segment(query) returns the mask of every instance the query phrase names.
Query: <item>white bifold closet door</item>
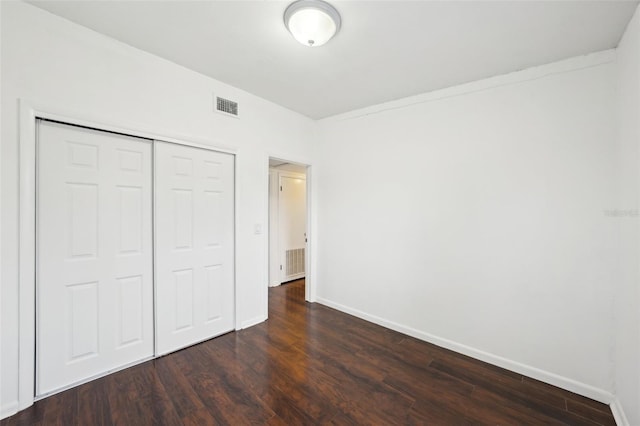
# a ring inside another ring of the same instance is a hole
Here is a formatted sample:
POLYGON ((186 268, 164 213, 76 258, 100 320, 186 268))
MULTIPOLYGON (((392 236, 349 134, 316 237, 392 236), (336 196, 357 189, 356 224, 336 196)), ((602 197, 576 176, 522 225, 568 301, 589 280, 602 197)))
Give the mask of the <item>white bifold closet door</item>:
POLYGON ((38 126, 37 226, 37 291, 36 394, 42 396, 153 355, 152 152, 152 141, 54 123, 39 121, 38 126))
POLYGON ((234 157, 230 155, 207 150, 156 141, 155 151, 156 307, 156 353, 161 355, 233 330, 234 323, 234 157))

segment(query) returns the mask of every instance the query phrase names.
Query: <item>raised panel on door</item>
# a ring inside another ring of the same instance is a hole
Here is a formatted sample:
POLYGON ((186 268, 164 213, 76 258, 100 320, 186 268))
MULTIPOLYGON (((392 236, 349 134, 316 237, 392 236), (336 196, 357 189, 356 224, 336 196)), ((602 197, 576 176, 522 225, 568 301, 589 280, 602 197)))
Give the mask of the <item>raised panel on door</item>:
POLYGON ((165 354, 233 330, 234 324, 234 159, 232 155, 201 149, 156 141, 155 148, 156 310, 156 354, 165 354))
POLYGON ((36 394, 43 396, 153 355, 152 161, 150 141, 60 124, 40 121, 38 125, 37 244, 37 289, 36 394))
POLYGON ((278 228, 281 271, 281 283, 305 277, 306 226, 306 179, 296 174, 280 174, 280 190, 278 200, 278 211, 279 223, 278 228))

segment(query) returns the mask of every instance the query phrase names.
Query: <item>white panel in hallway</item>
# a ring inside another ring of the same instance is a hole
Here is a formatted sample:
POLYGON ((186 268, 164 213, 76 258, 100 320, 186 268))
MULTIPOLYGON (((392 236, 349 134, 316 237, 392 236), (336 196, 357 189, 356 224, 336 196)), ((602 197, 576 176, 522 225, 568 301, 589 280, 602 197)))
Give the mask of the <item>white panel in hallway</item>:
POLYGON ((158 356, 233 330, 234 324, 234 156, 206 150, 156 141, 155 159, 156 163, 156 289, 157 313, 156 331, 158 356))
POLYGON ((40 122, 38 126, 38 240, 37 301, 38 305, 37 338, 37 395, 45 395, 72 384, 153 355, 152 260, 151 141, 48 122, 40 122))

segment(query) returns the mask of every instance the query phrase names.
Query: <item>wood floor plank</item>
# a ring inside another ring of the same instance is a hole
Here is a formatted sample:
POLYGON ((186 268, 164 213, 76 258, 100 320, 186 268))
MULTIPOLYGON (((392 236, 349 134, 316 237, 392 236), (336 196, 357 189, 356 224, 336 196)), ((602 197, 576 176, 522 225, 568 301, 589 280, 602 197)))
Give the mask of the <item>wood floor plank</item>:
POLYGON ((216 420, 206 408, 203 409, 192 411, 185 415, 181 417, 181 421, 183 425, 191 426, 195 426, 208 425, 216 424, 216 420))
POLYGON ((374 416, 381 423, 387 424, 395 419, 403 417, 414 403, 414 399, 386 384, 378 374, 366 374, 371 371, 376 367, 360 368, 362 364, 351 358, 336 356, 336 352, 317 347, 314 353, 318 355, 309 359, 309 367, 320 370, 333 379, 335 386, 346 395, 345 399, 350 403, 353 410, 358 407, 360 411, 367 413, 370 417, 374 416))
POLYGON ((16 415, 0 422, 0 426, 29 425, 241 425, 247 424, 286 425, 396 425, 560 425, 609 426, 615 424, 609 407, 592 400, 376 325, 324 306, 304 302, 304 279, 269 290, 269 320, 250 328, 225 335, 96 380, 42 400, 16 415))
POLYGON ((200 398, 217 422, 228 424, 261 424, 276 414, 256 396, 236 374, 237 365, 232 363, 226 363, 218 357, 211 355, 201 343, 191 348, 192 362, 199 367, 187 375, 200 398))
POLYGON ((563 425, 567 423, 549 416, 531 407, 526 406, 513 402, 507 398, 480 387, 476 387, 472 393, 469 408, 470 417, 480 419, 485 422, 488 419, 494 419, 492 424, 533 424, 556 425, 563 425), (497 421, 496 415, 504 419, 511 419, 508 421, 497 421))
POLYGON ((523 382, 530 393, 534 389, 540 390, 540 391, 556 395, 567 400, 572 400, 581 404, 589 406, 593 409, 608 414, 612 413, 609 406, 594 400, 585 397, 537 380, 527 377, 523 377, 523 382))
POLYGON ((77 419, 79 424, 110 425, 114 423, 111 417, 111 411, 105 387, 94 381, 78 388, 78 398, 77 419))
POLYGON ((450 357, 446 359, 436 359, 431 363, 430 367, 451 375, 473 385, 483 387, 498 392, 498 387, 500 390, 507 389, 511 392, 517 392, 524 397, 534 399, 549 405, 562 409, 566 408, 565 400, 556 395, 543 392, 539 392, 535 389, 526 389, 521 380, 499 374, 495 374, 492 370, 485 370, 479 365, 470 363, 462 359, 450 357))
POLYGON ((184 375, 179 366, 177 357, 162 357, 156 363, 156 370, 159 378, 167 390, 169 398, 171 399, 176 414, 182 419, 189 418, 192 414, 206 411, 205 407, 191 383, 184 375))
POLYGON ((78 404, 77 398, 78 392, 78 388, 73 388, 52 396, 45 400, 47 407, 44 413, 42 424, 47 425, 75 425, 79 423, 76 416, 78 404))
POLYGON ((574 401, 573 399, 567 399, 567 410, 573 413, 575 413, 592 421, 598 424, 605 426, 615 426, 615 422, 611 415, 602 411, 601 409, 596 409, 589 405, 574 401))
POLYGON ((476 373, 475 370, 460 368, 456 368, 451 365, 451 360, 443 361, 437 360, 431 363, 431 367, 444 373, 476 385, 504 398, 513 404, 533 408, 547 416, 557 420, 576 425, 593 425, 594 423, 574 413, 567 411, 564 403, 558 404, 557 400, 553 395, 546 399, 540 398, 540 394, 533 395, 523 390, 520 382, 506 384, 492 379, 476 373))

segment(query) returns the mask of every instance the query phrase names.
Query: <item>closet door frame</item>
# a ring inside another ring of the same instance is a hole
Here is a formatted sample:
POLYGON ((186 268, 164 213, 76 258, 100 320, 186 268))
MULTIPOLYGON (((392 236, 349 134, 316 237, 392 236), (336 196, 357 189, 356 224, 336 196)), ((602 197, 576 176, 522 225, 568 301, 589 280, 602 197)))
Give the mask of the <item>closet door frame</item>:
MULTIPOLYGON (((103 131, 176 144, 234 155, 234 193, 237 193, 237 173, 236 160, 237 150, 215 140, 196 140, 192 137, 168 137, 129 123, 116 123, 89 116, 79 111, 68 110, 56 105, 43 104, 19 98, 19 216, 18 231, 19 247, 18 288, 18 403, 17 412, 30 406, 37 400, 35 390, 36 358, 36 247, 37 153, 37 120, 41 119, 103 131)), ((236 284, 237 228, 234 224, 234 323, 237 331, 239 322, 237 316, 239 311, 236 284)), ((234 199, 234 223, 238 222, 237 195, 234 199)), ((154 328, 155 326, 155 306, 154 308, 154 328)))

